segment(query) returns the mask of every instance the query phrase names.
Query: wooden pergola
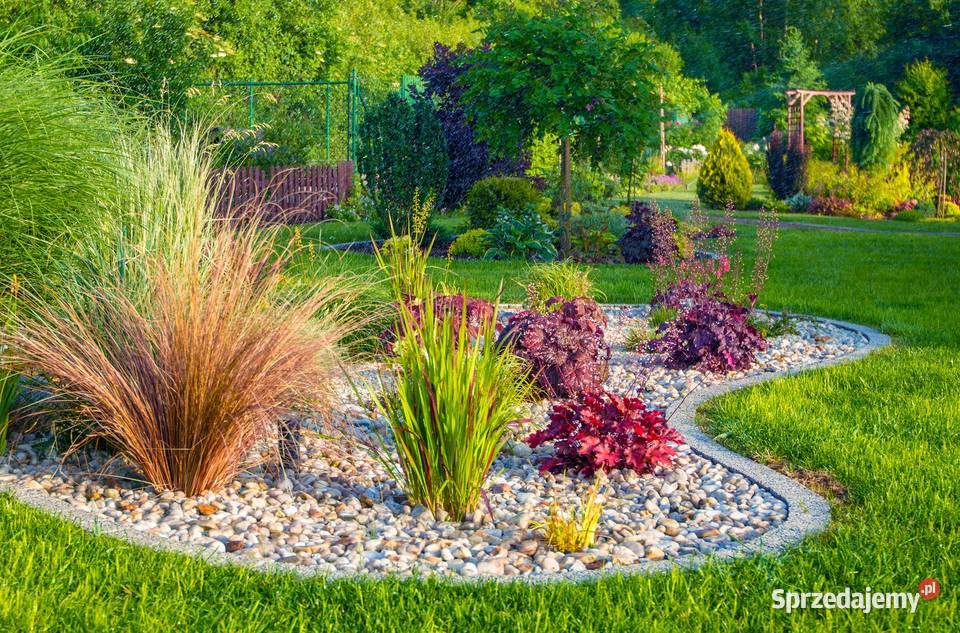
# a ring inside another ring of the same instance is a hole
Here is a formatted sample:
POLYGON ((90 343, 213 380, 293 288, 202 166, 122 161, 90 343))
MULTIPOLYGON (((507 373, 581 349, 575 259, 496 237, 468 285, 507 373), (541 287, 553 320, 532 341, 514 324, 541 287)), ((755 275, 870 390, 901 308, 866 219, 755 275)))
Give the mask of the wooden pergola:
MULTIPOLYGON (((788 146, 793 147, 798 144, 802 147, 805 142, 804 129, 804 113, 806 104, 814 97, 821 96, 828 99, 835 121, 835 125, 840 127, 840 135, 847 134, 853 108, 852 101, 855 91, 839 91, 794 89, 786 91, 787 103, 787 128, 788 146)), ((836 154, 836 134, 835 141, 834 154, 836 154)))

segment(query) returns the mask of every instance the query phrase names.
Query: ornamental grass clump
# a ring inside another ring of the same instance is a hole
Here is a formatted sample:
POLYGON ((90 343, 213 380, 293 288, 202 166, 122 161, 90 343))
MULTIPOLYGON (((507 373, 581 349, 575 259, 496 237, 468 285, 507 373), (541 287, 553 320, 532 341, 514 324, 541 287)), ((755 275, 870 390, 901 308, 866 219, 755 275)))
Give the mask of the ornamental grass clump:
POLYGON ((295 253, 276 244, 277 231, 249 219, 239 226, 216 219, 210 153, 204 147, 202 130, 182 130, 177 141, 170 131, 162 129, 127 147, 124 196, 104 202, 102 231, 92 239, 72 277, 50 301, 24 300, 10 343, 15 361, 43 377, 55 400, 84 425, 82 443, 100 437, 157 489, 175 489, 193 495, 225 486, 240 469, 259 461, 259 446, 274 446, 283 421, 299 405, 315 407, 322 414, 330 402, 329 384, 340 362, 338 343, 363 321, 350 310, 351 281, 326 275, 295 285, 284 278, 285 265, 295 253))
MULTIPOLYGON (((531 266, 527 269, 519 283, 525 290, 524 308, 534 312, 543 313, 547 311, 547 302, 557 296, 569 301, 580 296, 593 300, 598 294, 590 278, 590 270, 572 262, 564 261, 531 266)), ((554 303, 553 307, 557 308, 562 304, 554 303)))
POLYGON ((457 522, 477 508, 491 465, 503 446, 509 425, 519 417, 518 408, 528 396, 530 385, 518 360, 509 353, 499 353, 493 319, 484 320, 478 336, 471 337, 466 322, 466 308, 460 309, 461 323, 437 313, 432 298, 427 296, 416 314, 405 303, 400 305, 400 341, 394 348, 391 376, 396 389, 395 395, 388 389, 371 390, 376 407, 390 426, 396 457, 391 454, 391 446, 383 439, 375 449, 375 454, 401 485, 412 503, 425 505, 436 516, 446 515, 457 522))
POLYGON ((603 498, 598 496, 600 481, 599 476, 590 488, 587 496, 582 503, 582 508, 579 514, 562 510, 558 501, 552 502, 547 516, 544 521, 531 523, 531 529, 542 532, 544 539, 554 550, 565 553, 579 552, 594 545, 603 507, 603 498))

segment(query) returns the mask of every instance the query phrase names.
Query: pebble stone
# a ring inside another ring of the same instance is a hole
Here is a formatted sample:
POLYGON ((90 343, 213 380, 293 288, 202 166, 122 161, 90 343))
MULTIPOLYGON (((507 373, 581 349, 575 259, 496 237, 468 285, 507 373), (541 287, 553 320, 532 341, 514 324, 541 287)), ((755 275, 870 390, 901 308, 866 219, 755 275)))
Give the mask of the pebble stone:
MULTIPOLYGON (((458 575, 476 577, 558 574, 612 566, 623 566, 737 548, 783 522, 789 510, 783 502, 756 484, 681 445, 673 467, 642 475, 627 471, 612 471, 601 487, 604 505, 595 545, 574 555, 553 551, 533 527, 555 500, 564 508, 578 508, 592 482, 573 476, 538 473, 538 460, 550 452, 548 446, 532 450, 521 441, 528 432, 545 424, 549 401, 531 405, 528 424, 517 427, 493 465, 486 487, 486 503, 463 522, 452 522, 410 502, 379 461, 356 443, 332 440, 307 418, 301 447, 304 460, 301 472, 276 479, 267 467, 251 466, 223 489, 188 498, 181 493, 157 491, 135 483, 136 472, 97 450, 62 458, 48 450, 43 435, 27 435, 10 451, 7 463, 0 466, 0 480, 47 493, 108 521, 177 541, 193 543, 213 552, 312 567, 324 572, 458 575)), ((610 322, 605 333, 613 351, 608 390, 639 393, 655 407, 664 408, 699 386, 762 372, 780 372, 850 353, 867 342, 862 336, 835 326, 813 321, 796 321, 797 333, 774 338, 751 369, 722 376, 664 368, 654 356, 627 351, 623 344, 629 329, 646 321, 647 306, 604 306, 610 322)), ((338 412, 354 436, 383 429, 383 421, 374 419, 348 388, 343 387, 344 404, 338 412)), ((355 368, 359 372, 377 370, 367 366, 355 368)))

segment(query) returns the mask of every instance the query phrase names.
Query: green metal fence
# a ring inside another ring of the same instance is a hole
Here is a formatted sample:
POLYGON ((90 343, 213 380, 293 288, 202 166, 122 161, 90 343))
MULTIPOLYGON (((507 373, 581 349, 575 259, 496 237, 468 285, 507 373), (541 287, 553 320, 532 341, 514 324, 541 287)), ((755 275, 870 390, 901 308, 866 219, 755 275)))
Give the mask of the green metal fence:
POLYGON ((266 81, 250 80, 218 81, 199 84, 190 92, 190 110, 196 112, 208 112, 226 128, 241 130, 257 130, 267 145, 275 145, 290 155, 277 157, 275 162, 295 164, 330 164, 345 160, 356 161, 357 131, 365 109, 380 102, 388 93, 398 91, 405 96, 420 83, 417 76, 403 76, 396 82, 379 82, 361 79, 353 70, 346 79, 309 81, 266 81))

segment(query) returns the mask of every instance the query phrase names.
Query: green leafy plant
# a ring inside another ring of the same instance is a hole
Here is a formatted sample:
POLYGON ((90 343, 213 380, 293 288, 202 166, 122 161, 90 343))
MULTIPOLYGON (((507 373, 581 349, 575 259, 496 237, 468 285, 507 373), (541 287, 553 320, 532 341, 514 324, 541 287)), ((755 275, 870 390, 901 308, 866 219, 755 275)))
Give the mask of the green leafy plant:
MULTIPOLYGON (((483 322, 478 337, 471 337, 464 323, 457 327, 451 318, 444 318, 435 312, 433 299, 428 297, 416 315, 405 304, 400 307, 400 342, 391 361, 396 397, 383 397, 384 389, 370 390, 376 407, 390 425, 396 458, 384 438, 373 447, 374 453, 399 482, 412 502, 425 505, 438 517, 442 509, 453 520, 460 521, 478 506, 483 485, 493 462, 505 442, 509 424, 519 417, 518 408, 529 394, 530 384, 518 360, 510 353, 498 353, 494 319, 483 322)), ((459 312, 466 319, 466 308, 459 312)))
POLYGON ((651 330, 646 325, 638 324, 631 327, 627 332, 625 339, 625 347, 628 351, 639 352, 645 351, 652 334, 651 330))
POLYGON ((493 245, 483 256, 487 259, 521 259, 537 261, 551 261, 558 255, 553 242, 553 234, 535 210, 528 208, 515 215, 506 210, 501 209, 498 222, 490 231, 490 238, 493 245))
POLYGON ((470 229, 456 238, 450 246, 448 253, 451 257, 463 256, 477 259, 482 258, 491 245, 490 236, 489 232, 484 229, 470 229))
POLYGON ((698 196, 708 206, 721 209, 730 201, 736 208, 743 208, 750 199, 752 183, 752 174, 749 164, 743 154, 739 144, 733 134, 728 130, 722 130, 719 135, 715 144, 708 154, 702 165, 697 185, 698 196))
MULTIPOLYGON (((571 262, 564 261, 532 266, 528 268, 518 283, 525 289, 524 309, 542 314, 547 311, 547 303, 551 298, 559 297, 566 301, 579 297, 585 297, 589 299, 597 299, 598 293, 590 278, 590 270, 571 262)), ((555 303, 554 308, 559 308, 563 303, 555 303)))
POLYGON ((431 101, 423 99, 406 100, 398 94, 391 94, 384 101, 367 112, 359 129, 358 167, 367 179, 369 195, 373 198, 375 213, 371 222, 376 233, 387 237, 392 231, 403 232, 409 230, 415 199, 435 201, 442 195, 447 179, 448 163, 445 138, 431 101))
POLYGON ((947 71, 926 60, 914 60, 904 68, 903 78, 896 83, 896 90, 901 102, 910 109, 910 129, 916 131, 927 129, 943 130, 949 125, 953 102, 947 71))
POLYGON ((536 204, 542 198, 530 180, 518 177, 496 176, 481 179, 472 185, 467 194, 464 208, 472 228, 489 229, 496 224, 499 214, 504 210, 515 213, 525 210, 528 206, 536 204))
POLYGON ((581 504, 581 509, 579 513, 563 511, 556 500, 551 503, 548 515, 543 521, 532 523, 531 528, 543 533, 544 538, 554 550, 566 553, 577 552, 593 546, 603 509, 603 498, 597 496, 601 483, 599 474, 581 504))
POLYGON ((476 123, 478 133, 497 155, 508 156, 548 135, 558 140, 553 149, 570 169, 561 170, 561 192, 555 199, 563 253, 569 249, 569 222, 572 200, 572 176, 574 159, 592 166, 620 170, 648 144, 657 124, 656 81, 661 77, 660 55, 654 43, 638 31, 622 28, 620 19, 608 19, 587 8, 564 3, 553 10, 531 14, 518 11, 503 12, 485 31, 485 46, 479 47, 464 78, 467 88, 464 98, 468 116, 476 123))

